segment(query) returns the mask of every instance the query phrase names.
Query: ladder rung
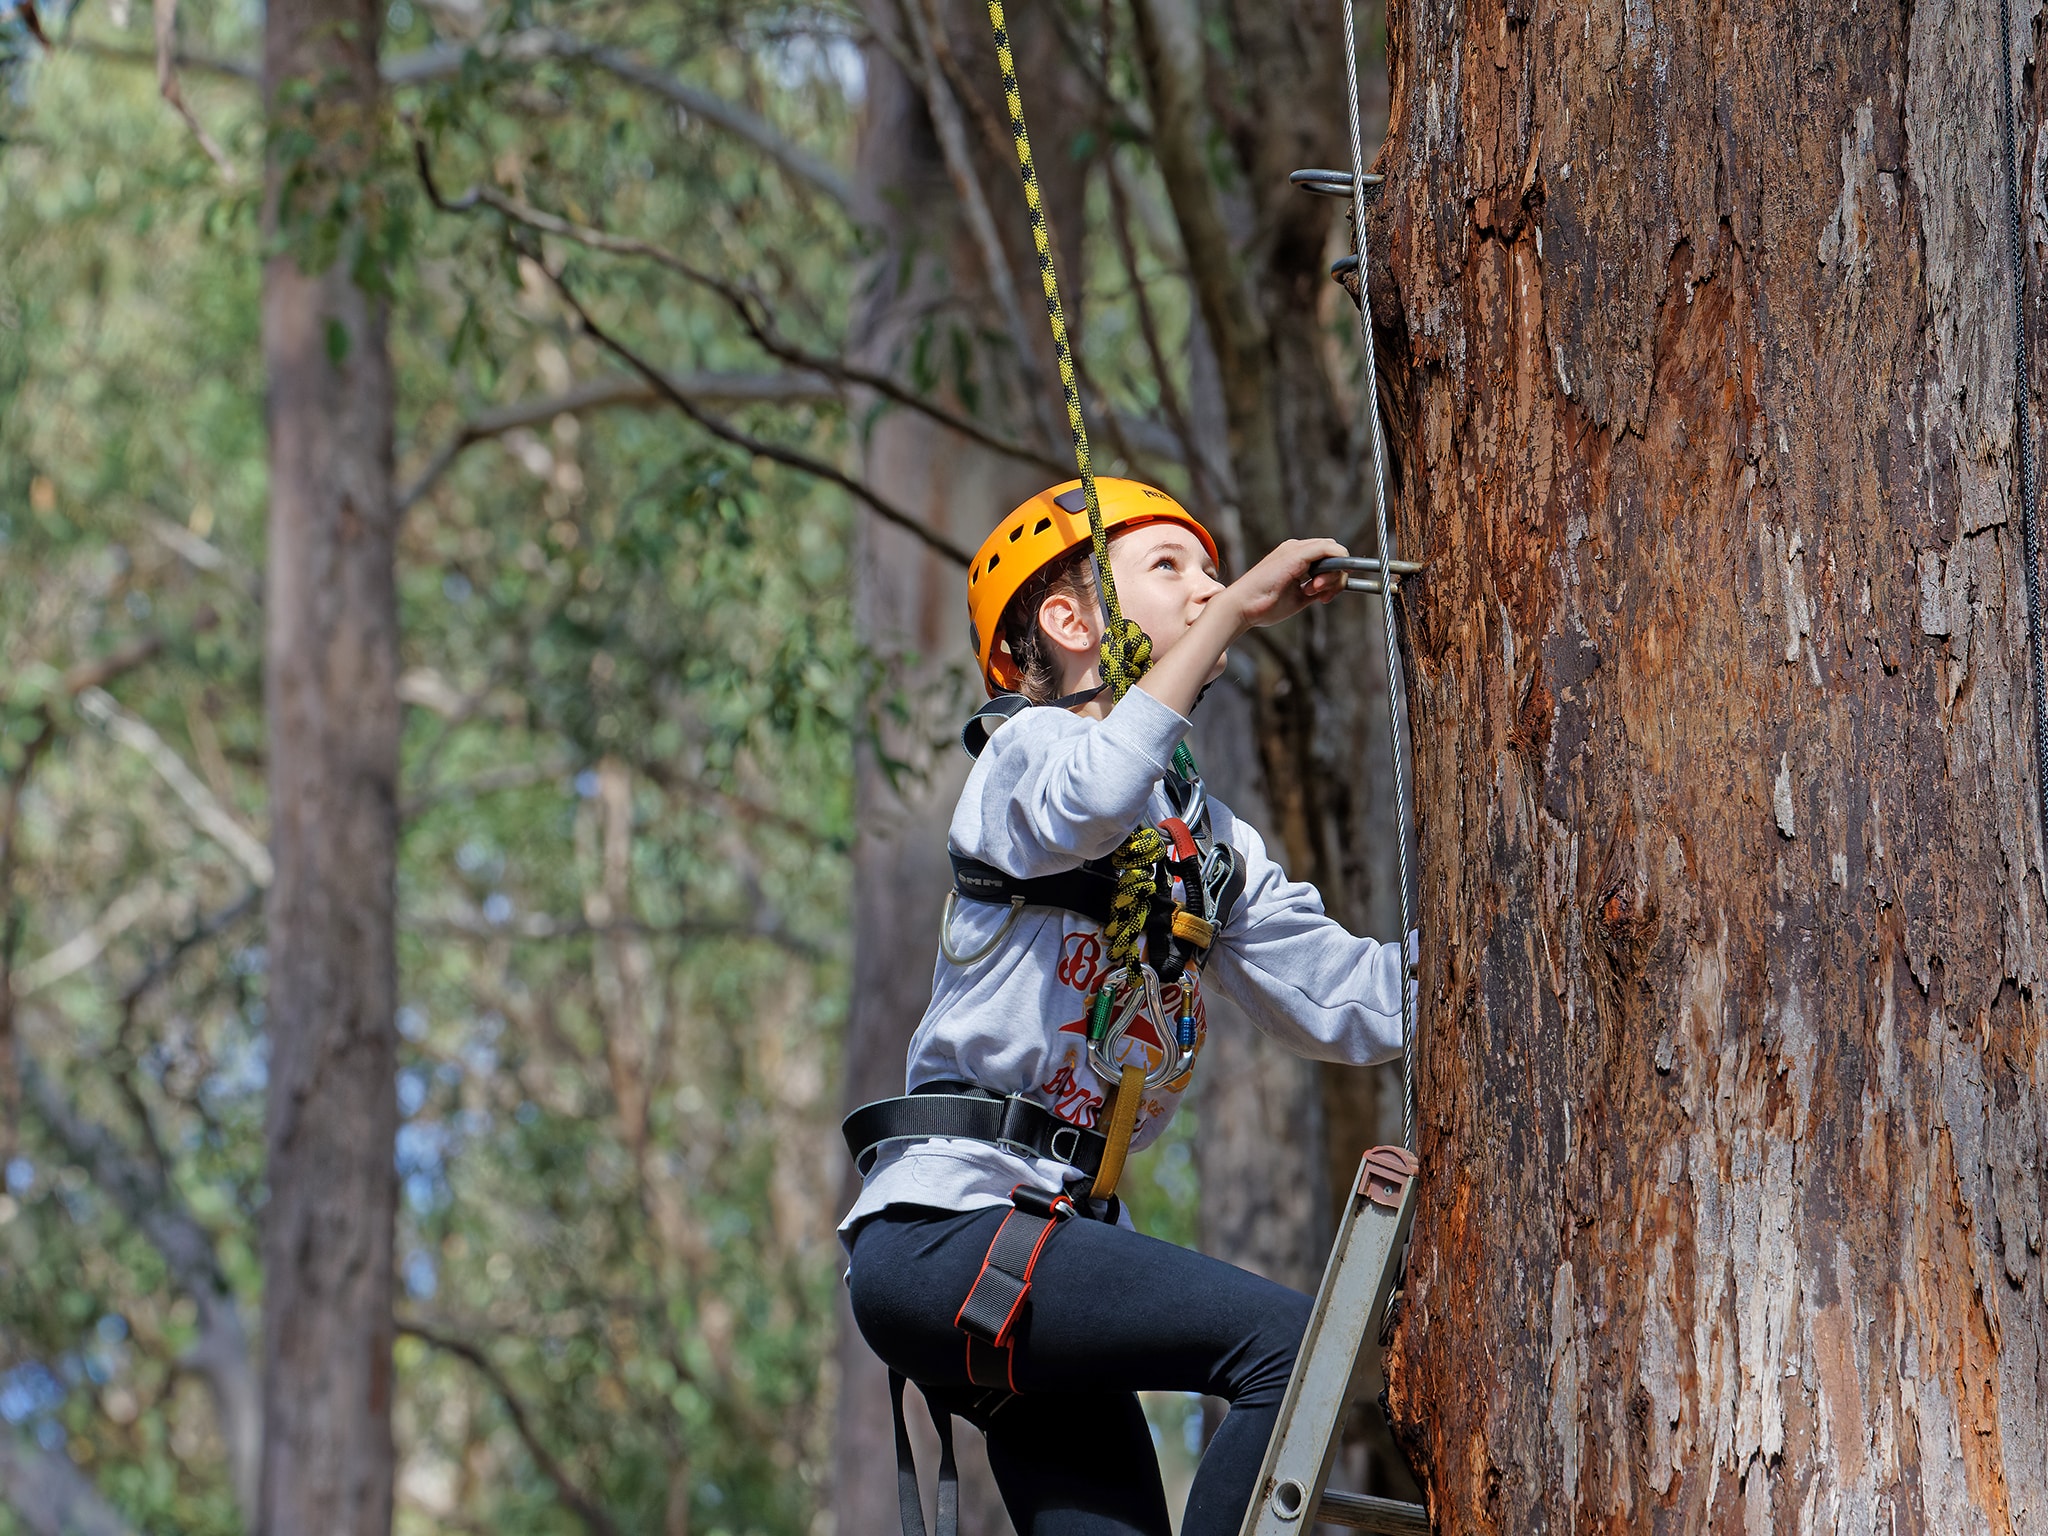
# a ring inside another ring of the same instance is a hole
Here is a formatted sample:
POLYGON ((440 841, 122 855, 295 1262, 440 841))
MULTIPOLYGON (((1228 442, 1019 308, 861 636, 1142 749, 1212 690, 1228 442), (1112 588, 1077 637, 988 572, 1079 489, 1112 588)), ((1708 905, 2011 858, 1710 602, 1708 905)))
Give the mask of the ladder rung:
POLYGON ((1326 1489, 1318 1506, 1317 1520, 1383 1536, 1430 1536, 1431 1527, 1425 1506, 1373 1496, 1326 1489))

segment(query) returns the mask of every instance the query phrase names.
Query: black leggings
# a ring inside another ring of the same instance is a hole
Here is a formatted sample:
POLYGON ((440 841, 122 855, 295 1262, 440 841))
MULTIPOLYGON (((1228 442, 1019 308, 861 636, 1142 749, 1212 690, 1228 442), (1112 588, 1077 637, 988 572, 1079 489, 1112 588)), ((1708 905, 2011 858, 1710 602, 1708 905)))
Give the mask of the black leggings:
POLYGON ((1094 1220, 1070 1219, 1052 1234, 1038 1262, 1026 1312, 1015 1332, 1014 1371, 1019 1393, 989 1413, 966 1375, 965 1338, 953 1321, 1008 1207, 961 1213, 894 1206, 863 1223, 856 1236, 849 1279, 853 1315, 868 1343, 886 1364, 925 1389, 937 1408, 959 1414, 984 1430, 992 1470, 1019 1536, 1169 1536, 1170 1525, 1151 1435, 1136 1394, 1140 1390, 1200 1392, 1232 1404, 1203 1458, 1190 1491, 1180 1536, 1234 1536, 1241 1526, 1311 1309, 1309 1297, 1212 1258, 1094 1220))

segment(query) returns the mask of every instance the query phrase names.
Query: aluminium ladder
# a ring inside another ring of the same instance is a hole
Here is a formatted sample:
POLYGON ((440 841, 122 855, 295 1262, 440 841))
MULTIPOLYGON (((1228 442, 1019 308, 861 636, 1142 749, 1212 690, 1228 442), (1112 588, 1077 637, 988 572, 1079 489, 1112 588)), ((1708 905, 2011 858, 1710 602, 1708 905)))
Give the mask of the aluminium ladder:
POLYGON ((1381 1536, 1430 1536, 1430 1522, 1423 1506, 1371 1496, 1325 1490, 1341 1424, 1353 1394, 1365 1345, 1376 1333, 1397 1288, 1419 1181, 1417 1160, 1401 1146, 1381 1146, 1366 1153, 1345 1208, 1245 1522, 1240 1536, 1301 1536, 1318 1523, 1342 1525, 1381 1536))

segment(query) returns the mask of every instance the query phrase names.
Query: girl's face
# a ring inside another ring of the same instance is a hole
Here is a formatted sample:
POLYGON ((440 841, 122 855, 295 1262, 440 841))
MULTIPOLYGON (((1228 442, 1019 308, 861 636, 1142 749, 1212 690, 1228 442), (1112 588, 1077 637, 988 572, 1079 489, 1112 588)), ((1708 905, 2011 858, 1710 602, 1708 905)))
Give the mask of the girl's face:
MULTIPOLYGON (((1152 641, 1153 660, 1163 659, 1194 624, 1212 598, 1224 590, 1208 552, 1191 528, 1172 522, 1146 524, 1117 536, 1110 545, 1111 569, 1123 614, 1138 623, 1152 641)), ((1219 658, 1210 680, 1222 674, 1225 659, 1219 658)))

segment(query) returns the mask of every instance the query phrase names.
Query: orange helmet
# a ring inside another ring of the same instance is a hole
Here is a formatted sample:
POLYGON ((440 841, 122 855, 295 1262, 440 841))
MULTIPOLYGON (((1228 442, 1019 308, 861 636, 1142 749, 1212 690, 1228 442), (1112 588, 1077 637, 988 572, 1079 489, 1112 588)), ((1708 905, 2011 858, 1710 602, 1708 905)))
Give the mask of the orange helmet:
MULTIPOLYGON (((1002 615, 1014 596, 1041 570, 1070 551, 1090 543, 1091 536, 1080 480, 1072 480, 1039 493, 1006 516, 978 549, 969 568, 969 610, 977 661, 990 695, 1016 687, 1020 678, 1000 638, 1002 615)), ((1212 561, 1219 557, 1211 534, 1170 496, 1152 487, 1127 479, 1098 477, 1095 482, 1105 529, 1112 532, 1149 522, 1168 520, 1186 524, 1199 538, 1212 561)))

